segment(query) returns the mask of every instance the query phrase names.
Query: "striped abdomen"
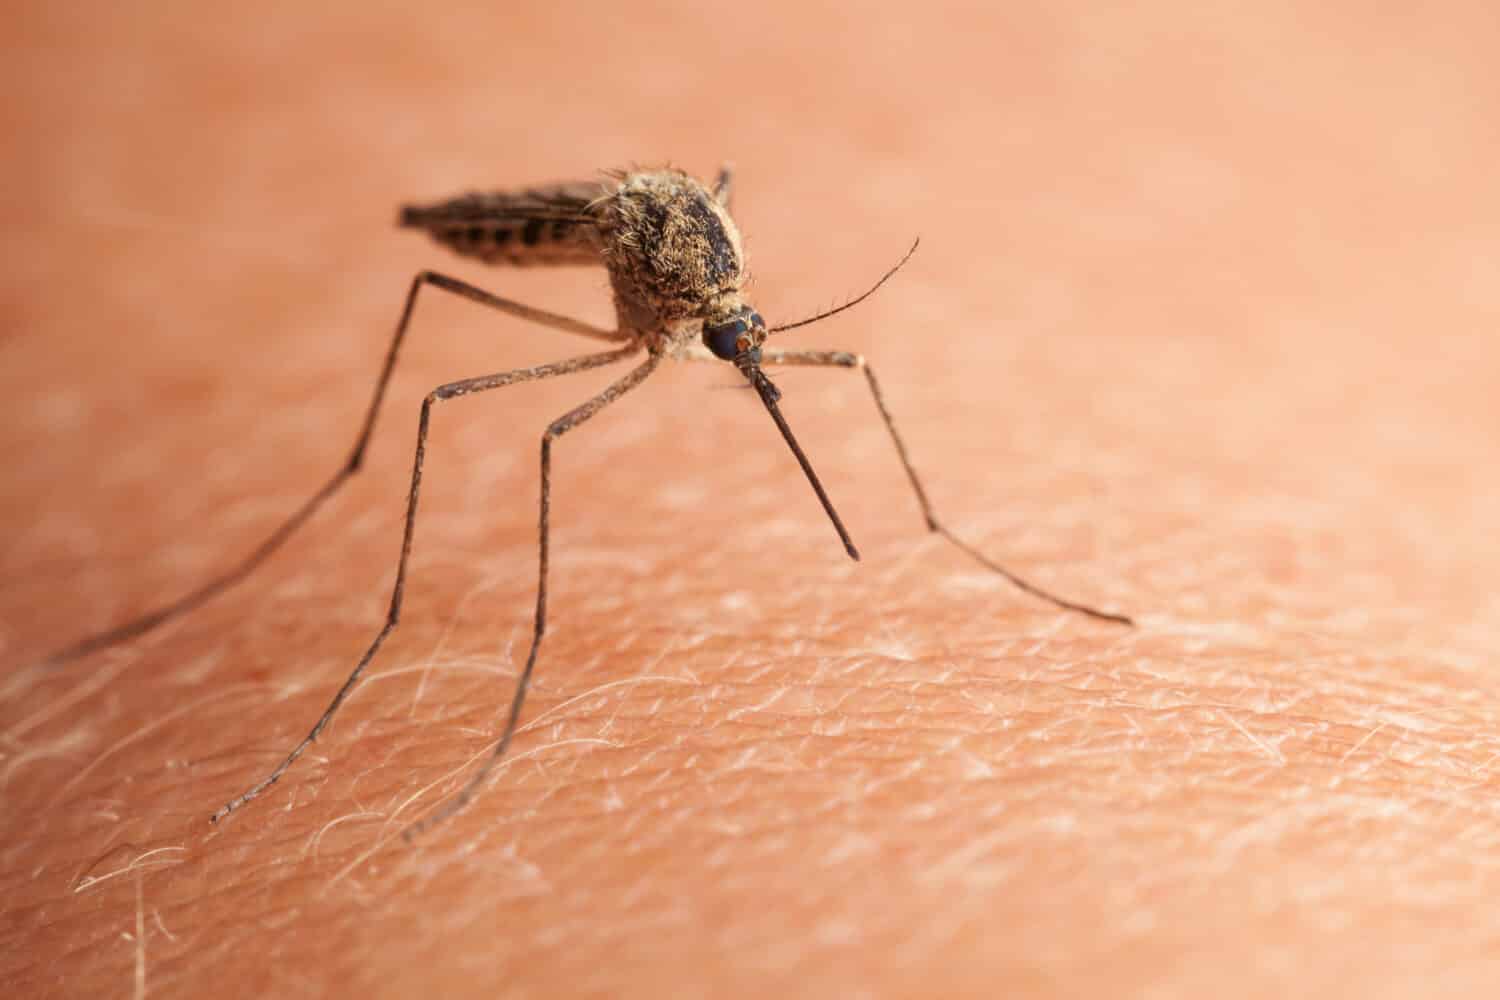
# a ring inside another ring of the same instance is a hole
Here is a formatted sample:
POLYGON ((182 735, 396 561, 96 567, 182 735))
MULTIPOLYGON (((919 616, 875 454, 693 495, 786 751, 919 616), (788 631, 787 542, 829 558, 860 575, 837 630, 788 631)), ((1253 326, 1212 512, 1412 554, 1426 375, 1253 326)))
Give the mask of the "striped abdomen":
POLYGON ((515 192, 473 193, 430 205, 407 205, 401 209, 400 226, 423 229, 434 239, 461 254, 495 264, 516 265, 575 265, 600 264, 596 201, 607 192, 601 183, 572 183, 515 192))

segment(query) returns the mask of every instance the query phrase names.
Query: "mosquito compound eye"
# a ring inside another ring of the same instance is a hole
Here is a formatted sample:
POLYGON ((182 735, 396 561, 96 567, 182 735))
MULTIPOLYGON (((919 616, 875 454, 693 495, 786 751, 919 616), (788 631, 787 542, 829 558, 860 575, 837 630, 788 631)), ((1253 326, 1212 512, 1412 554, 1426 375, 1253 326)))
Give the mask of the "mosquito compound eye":
POLYGON ((748 331, 749 327, 744 318, 737 318, 727 322, 716 324, 706 324, 703 333, 703 343, 717 357, 724 360, 733 360, 738 352, 738 339, 748 331))
POLYGON ((763 329, 765 328, 764 320, 758 312, 752 310, 749 315, 750 324, 752 328, 763 329))

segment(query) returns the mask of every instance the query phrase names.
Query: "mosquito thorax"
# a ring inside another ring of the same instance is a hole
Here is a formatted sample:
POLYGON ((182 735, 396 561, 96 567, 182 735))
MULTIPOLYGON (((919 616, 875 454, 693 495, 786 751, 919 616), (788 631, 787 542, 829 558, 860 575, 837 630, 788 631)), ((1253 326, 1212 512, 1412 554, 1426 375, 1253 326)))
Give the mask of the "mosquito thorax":
POLYGON ((620 313, 639 328, 647 318, 659 330, 715 312, 712 303, 737 296, 744 280, 744 257, 740 234, 728 211, 702 183, 679 171, 669 169, 624 174, 615 190, 599 202, 602 258, 609 270, 620 313))

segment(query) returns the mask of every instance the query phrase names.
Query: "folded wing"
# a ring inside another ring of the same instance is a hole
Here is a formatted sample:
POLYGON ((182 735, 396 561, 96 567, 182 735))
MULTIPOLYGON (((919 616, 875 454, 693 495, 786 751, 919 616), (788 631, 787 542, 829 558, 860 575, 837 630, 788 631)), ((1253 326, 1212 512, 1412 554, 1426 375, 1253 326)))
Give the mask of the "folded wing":
POLYGON ((608 192, 603 181, 559 184, 507 192, 475 192, 433 204, 403 206, 400 216, 400 226, 424 230, 437 241, 463 255, 497 265, 530 266, 599 265, 599 205, 608 192))

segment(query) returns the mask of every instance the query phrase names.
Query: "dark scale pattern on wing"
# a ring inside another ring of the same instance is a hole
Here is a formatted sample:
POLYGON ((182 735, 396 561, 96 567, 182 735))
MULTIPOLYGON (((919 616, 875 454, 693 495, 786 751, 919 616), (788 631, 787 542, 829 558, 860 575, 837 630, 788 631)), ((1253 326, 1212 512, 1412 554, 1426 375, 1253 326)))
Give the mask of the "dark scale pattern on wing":
POLYGON ((472 193, 429 205, 404 206, 399 220, 402 226, 422 229, 439 242, 461 254, 497 264, 528 265, 599 264, 598 223, 598 199, 606 192, 600 183, 572 183, 512 192, 472 193))

